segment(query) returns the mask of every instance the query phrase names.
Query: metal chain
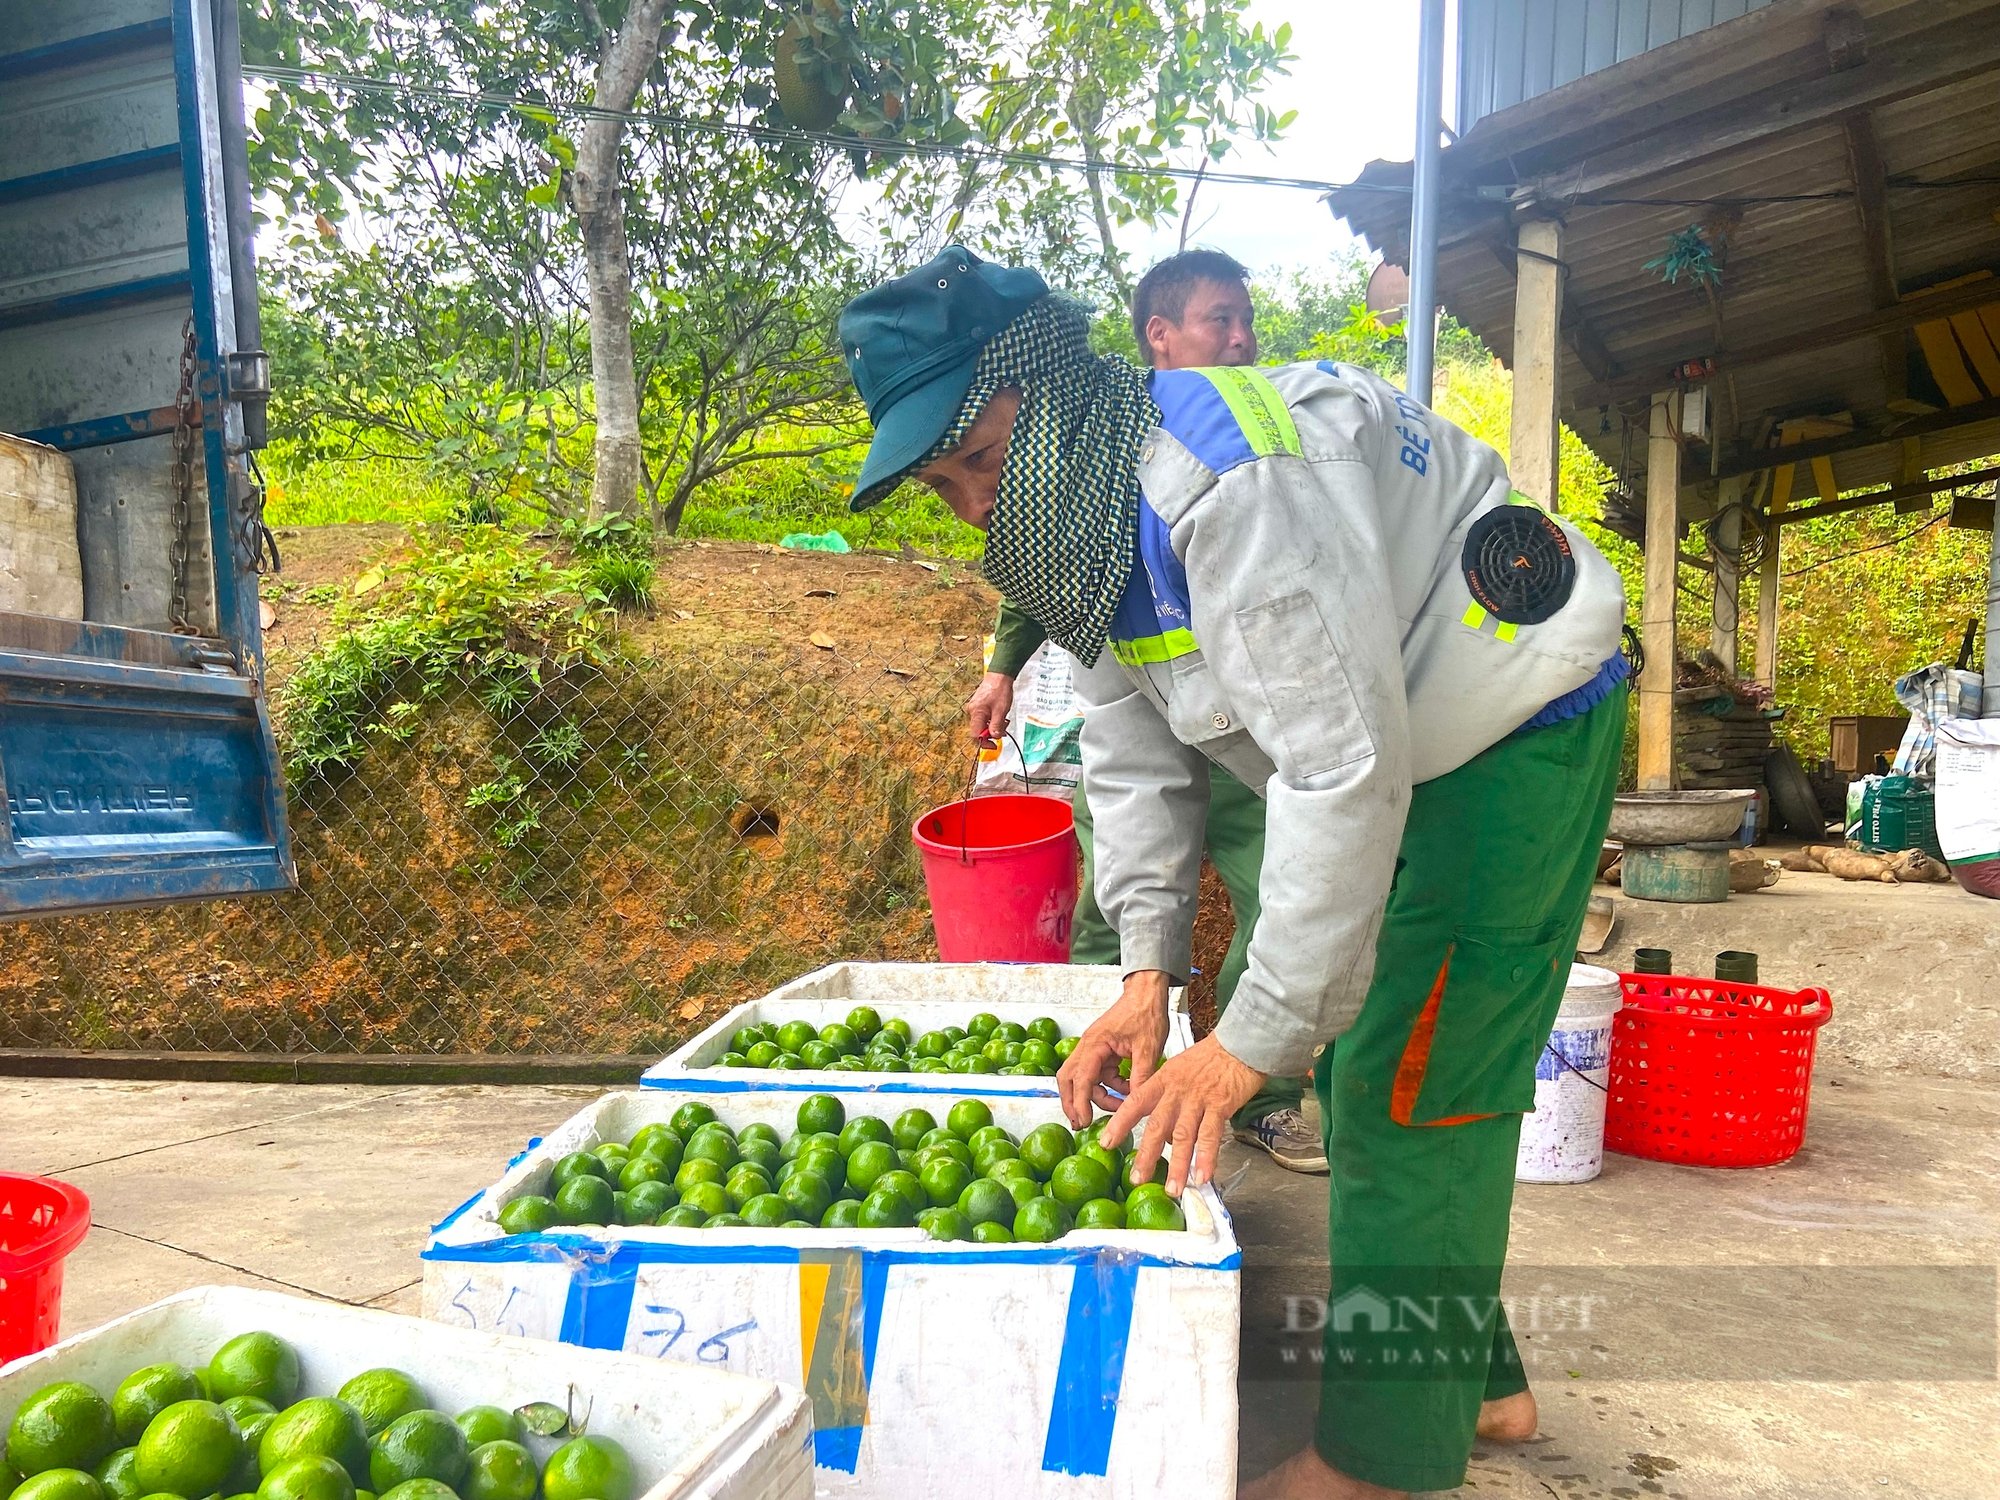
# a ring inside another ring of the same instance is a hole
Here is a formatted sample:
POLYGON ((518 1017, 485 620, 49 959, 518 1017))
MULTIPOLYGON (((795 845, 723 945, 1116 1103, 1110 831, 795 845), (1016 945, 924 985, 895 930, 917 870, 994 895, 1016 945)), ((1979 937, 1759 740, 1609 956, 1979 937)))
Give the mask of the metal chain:
POLYGON ((169 624, 175 633, 186 635, 197 634, 189 619, 188 580, 194 483, 193 464, 194 437, 201 427, 201 406, 198 390, 198 356, 194 318, 191 311, 184 326, 172 444, 172 476, 174 488, 169 549, 170 581, 169 624))

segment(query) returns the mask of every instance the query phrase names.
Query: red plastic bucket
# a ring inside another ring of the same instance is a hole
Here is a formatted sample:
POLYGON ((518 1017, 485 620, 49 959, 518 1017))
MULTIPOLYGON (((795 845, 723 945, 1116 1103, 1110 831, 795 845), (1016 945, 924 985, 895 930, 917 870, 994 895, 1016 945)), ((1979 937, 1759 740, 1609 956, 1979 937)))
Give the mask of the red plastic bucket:
POLYGON ((1606 1147, 1612 1151, 1659 1161, 1714 1167, 1759 1167, 1779 1164, 1798 1152, 1804 1137, 1818 1030, 1833 1013, 1830 995, 1817 987, 1796 991, 1685 976, 1623 974, 1623 1006, 1614 1022, 1606 1113, 1606 1147))
POLYGON ((53 1179, 0 1173, 0 1365, 54 1344, 58 1335, 64 1259, 83 1239, 91 1224, 88 1198, 76 1188, 53 1179))
POLYGON ((1023 795, 994 795, 949 803, 917 819, 912 835, 921 852, 941 960, 948 962, 1067 962, 1078 889, 1078 847, 1070 804, 1058 798, 1023 795))

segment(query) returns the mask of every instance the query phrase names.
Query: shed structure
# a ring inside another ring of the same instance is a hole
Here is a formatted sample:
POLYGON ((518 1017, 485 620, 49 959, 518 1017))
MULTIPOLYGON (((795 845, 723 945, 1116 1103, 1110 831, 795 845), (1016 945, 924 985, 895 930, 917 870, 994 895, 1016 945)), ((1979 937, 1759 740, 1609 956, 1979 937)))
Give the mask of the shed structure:
MULTIPOLYGON (((1566 420, 1618 475, 1605 519, 1645 546, 1640 784, 1672 786, 1676 562, 1688 526, 1703 526, 1716 582, 1715 655, 1737 670, 1737 560, 1745 538, 1763 537, 1755 675, 1775 680, 1782 527, 1790 521, 1869 505, 1928 511, 1955 491, 1953 523, 1990 526, 2000 440, 2000 0, 1460 0, 1460 136, 1443 150, 1436 278, 1440 301, 1515 370, 1513 461, 1517 488, 1553 506, 1557 433, 1566 420)), ((1328 203, 1390 262, 1409 263, 1409 163, 1376 162, 1328 203)))

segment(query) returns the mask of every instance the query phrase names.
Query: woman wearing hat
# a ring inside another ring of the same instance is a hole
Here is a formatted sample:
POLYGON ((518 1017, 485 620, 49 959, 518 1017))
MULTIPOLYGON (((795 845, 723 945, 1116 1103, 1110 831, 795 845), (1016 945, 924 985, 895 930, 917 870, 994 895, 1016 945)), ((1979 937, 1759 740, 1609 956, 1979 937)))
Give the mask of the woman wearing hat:
POLYGON ((1499 1300, 1519 1128, 1567 976, 1615 786, 1626 699, 1620 579, 1581 534, 1514 496, 1495 452, 1369 373, 1334 364, 1145 373, 1089 352, 1086 315, 1029 271, 992 266, 956 247, 851 302, 839 321, 844 353, 877 430, 853 502, 863 508, 911 476, 930 484, 959 518, 986 532, 985 575, 1079 660, 1088 794, 1097 819, 1097 900, 1120 936, 1125 993, 1086 1033, 1059 1078, 1073 1124, 1105 1108, 1110 1145, 1146 1119, 1135 1174, 1169 1151, 1169 1192, 1209 1180, 1228 1121, 1269 1076, 1313 1068, 1330 1160, 1330 1297, 1316 1441, 1244 1495, 1365 1498, 1459 1485, 1476 1430, 1532 1432, 1535 1412, 1499 1300), (1168 989, 1188 976, 1208 761, 1263 792, 1268 808, 1261 914, 1243 980, 1214 1034, 1160 1066, 1168 989))

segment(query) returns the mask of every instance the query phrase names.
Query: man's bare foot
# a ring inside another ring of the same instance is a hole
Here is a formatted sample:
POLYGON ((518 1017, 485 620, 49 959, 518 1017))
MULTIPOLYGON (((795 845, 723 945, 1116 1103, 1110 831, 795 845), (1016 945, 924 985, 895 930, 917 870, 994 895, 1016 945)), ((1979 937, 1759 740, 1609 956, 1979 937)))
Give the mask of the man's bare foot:
POLYGON ((1538 1425, 1538 1410, 1532 1391, 1524 1390, 1506 1397, 1483 1402, 1478 1413, 1476 1436, 1483 1440, 1502 1443, 1515 1443, 1525 1441, 1535 1436, 1538 1425))
POLYGON ((1308 1447, 1275 1469, 1239 1489, 1238 1500, 1407 1500, 1408 1491, 1388 1489, 1353 1478, 1329 1466, 1312 1447, 1308 1447))

